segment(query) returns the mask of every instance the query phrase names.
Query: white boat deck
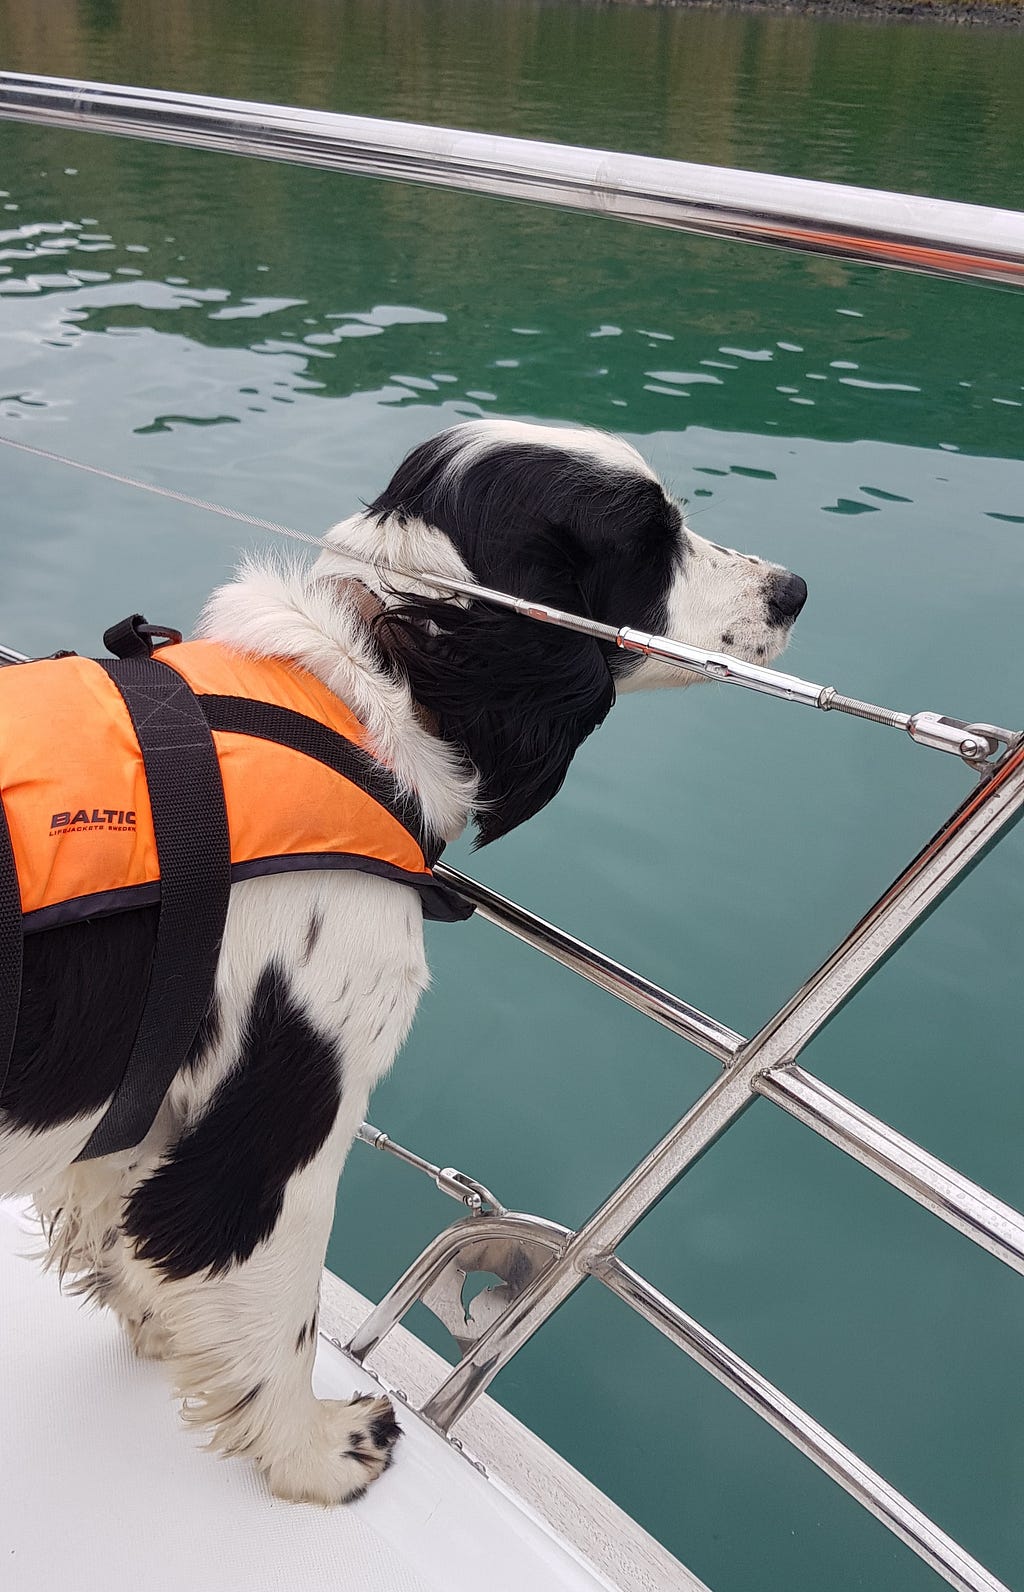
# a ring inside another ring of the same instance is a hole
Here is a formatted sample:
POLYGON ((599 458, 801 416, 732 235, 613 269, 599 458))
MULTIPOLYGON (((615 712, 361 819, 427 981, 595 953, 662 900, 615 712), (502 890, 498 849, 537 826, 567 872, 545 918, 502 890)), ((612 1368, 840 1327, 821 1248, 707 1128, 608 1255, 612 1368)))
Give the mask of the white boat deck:
MULTIPOLYGON (((216 1459, 182 1426, 161 1367, 134 1359, 113 1318, 60 1294, 57 1282, 24 1257, 40 1248, 39 1234, 18 1205, 0 1203, 0 1580, 4 1592, 181 1591, 214 1592, 472 1592, 590 1592, 611 1587, 639 1592, 703 1592, 698 1582, 615 1506, 488 1398, 458 1428, 486 1454, 486 1475, 409 1410, 398 1410, 404 1433, 392 1468, 357 1505, 331 1510, 273 1500, 249 1461, 216 1459)), ((380 1387, 321 1335, 314 1380, 320 1396, 344 1398, 380 1387)), ((347 1286, 326 1278, 321 1333, 345 1334, 344 1314, 369 1309, 347 1286)), ((404 1388, 438 1358, 400 1328, 394 1332, 404 1388)))

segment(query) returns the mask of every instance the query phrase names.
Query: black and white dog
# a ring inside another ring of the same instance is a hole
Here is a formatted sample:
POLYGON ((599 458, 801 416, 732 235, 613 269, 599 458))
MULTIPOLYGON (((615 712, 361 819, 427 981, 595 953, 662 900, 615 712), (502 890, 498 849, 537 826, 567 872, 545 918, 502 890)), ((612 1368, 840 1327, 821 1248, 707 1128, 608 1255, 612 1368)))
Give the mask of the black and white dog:
MULTIPOLYGON (((119 1317, 138 1353, 166 1360, 190 1421, 206 1426, 220 1451, 253 1456, 278 1497, 332 1503, 354 1498, 387 1466, 398 1429, 386 1398, 322 1403, 311 1392, 320 1278, 340 1171, 374 1085, 393 1063, 427 983, 419 898, 408 886, 361 872, 285 873, 233 885, 213 1000, 194 1055, 174 1080, 147 1140, 135 1151, 73 1165, 114 1091, 111 1058, 122 1058, 138 1025, 157 927, 155 906, 27 936, 20 1023, 0 1113, 0 1192, 31 1194, 46 1227, 51 1265, 119 1317)), ((623 691, 691 682, 693 677, 578 634, 543 626, 481 603, 441 599, 407 580, 374 581, 364 560, 482 583, 616 624, 627 623, 762 663, 779 656, 807 593, 799 576, 694 536, 651 469, 629 444, 595 431, 471 420, 414 449, 376 502, 329 533, 332 549, 306 570, 253 559, 208 601, 199 634, 245 652, 291 660, 323 681, 368 727, 379 755, 418 801, 430 830, 449 841, 472 819, 486 844, 535 814, 558 792, 574 754, 623 691)))

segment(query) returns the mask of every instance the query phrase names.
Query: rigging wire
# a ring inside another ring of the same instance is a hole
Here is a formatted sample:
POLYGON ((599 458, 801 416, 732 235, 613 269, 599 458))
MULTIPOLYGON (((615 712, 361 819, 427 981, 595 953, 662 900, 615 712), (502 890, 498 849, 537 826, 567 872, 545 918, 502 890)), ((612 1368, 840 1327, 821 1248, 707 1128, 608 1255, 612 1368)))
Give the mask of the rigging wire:
POLYGON ((626 626, 617 627, 570 613, 532 599, 516 597, 473 582, 418 570, 406 570, 382 561, 362 557, 325 539, 276 522, 10 438, 0 434, 0 444, 31 456, 60 464, 309 545, 383 574, 409 580, 437 591, 495 604, 527 618, 594 637, 629 652, 652 656, 693 673, 827 711, 834 710, 907 732, 915 742, 957 755, 984 772, 1003 744, 1007 749, 1019 739, 1018 734, 993 725, 969 723, 931 713, 907 714, 890 710, 778 671, 626 626))

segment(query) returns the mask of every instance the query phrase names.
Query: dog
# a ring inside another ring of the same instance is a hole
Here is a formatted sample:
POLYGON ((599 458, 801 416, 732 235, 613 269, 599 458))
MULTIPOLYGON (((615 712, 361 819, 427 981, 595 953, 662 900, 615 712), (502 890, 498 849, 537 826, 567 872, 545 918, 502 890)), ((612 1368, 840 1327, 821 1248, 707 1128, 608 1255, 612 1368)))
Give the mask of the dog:
MULTIPOLYGON (((190 1422, 204 1426, 221 1453, 252 1456, 276 1497, 329 1504, 356 1499, 389 1464, 399 1429, 387 1398, 318 1401, 311 1390, 320 1280, 340 1173, 374 1085, 393 1064, 427 984, 420 897, 400 881, 359 871, 293 871, 232 883, 210 1007, 145 1139, 134 1148, 75 1163, 112 1097, 111 1057, 120 1067, 140 1020, 160 912, 154 904, 26 934, 21 1004, 10 1069, 0 1102, 0 1192, 31 1195, 48 1239, 47 1261, 75 1290, 116 1313, 137 1354, 165 1361, 190 1422)), ((633 446, 599 432, 480 418, 455 426, 412 450, 376 502, 328 532, 328 548, 306 569, 255 556, 206 603, 197 635, 247 657, 282 659, 312 676, 359 717, 376 752, 440 844, 475 823, 478 844, 489 844, 540 811, 557 793, 577 749, 625 691, 691 683, 699 677, 597 640, 416 583, 414 571, 483 584, 618 626, 625 623, 764 664, 781 655, 807 594, 803 579, 772 563, 710 543, 686 528, 680 509, 633 446), (412 575, 377 574, 376 564, 412 575)))

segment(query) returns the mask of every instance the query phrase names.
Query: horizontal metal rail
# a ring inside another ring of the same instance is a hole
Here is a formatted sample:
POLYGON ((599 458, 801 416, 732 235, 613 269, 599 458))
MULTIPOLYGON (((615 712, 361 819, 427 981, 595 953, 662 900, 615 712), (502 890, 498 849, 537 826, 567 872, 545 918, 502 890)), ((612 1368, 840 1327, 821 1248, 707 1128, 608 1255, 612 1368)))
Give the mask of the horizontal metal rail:
POLYGON ((487 134, 207 96, 0 72, 0 118, 87 130, 546 204, 685 232, 770 245, 927 274, 1024 286, 1024 216, 1010 211, 849 186, 487 134))
POLYGON ((756 1080, 754 1087, 761 1094, 1015 1271, 1024 1276, 1024 1216, 800 1067, 776 1067, 756 1080))
POLYGON ((731 1061, 744 1043, 743 1037, 686 1002, 490 888, 441 862, 432 869, 436 878, 450 886, 475 905, 477 914, 592 982, 686 1040, 693 1043, 723 1064, 731 1061))
POLYGON ((960 1592, 1008 1592, 995 1577, 860 1458, 712 1334, 614 1255, 595 1264, 593 1275, 730 1390, 856 1500, 960 1592))
MULTIPOLYGON (((836 1091, 796 1065, 776 1066, 755 1081, 757 1091, 1016 1271, 1024 1275, 1024 1216, 836 1091)), ((433 872, 475 904, 478 914, 705 1051, 725 1066, 731 1065, 748 1041, 716 1020, 491 889, 444 864, 436 864, 433 872)))

